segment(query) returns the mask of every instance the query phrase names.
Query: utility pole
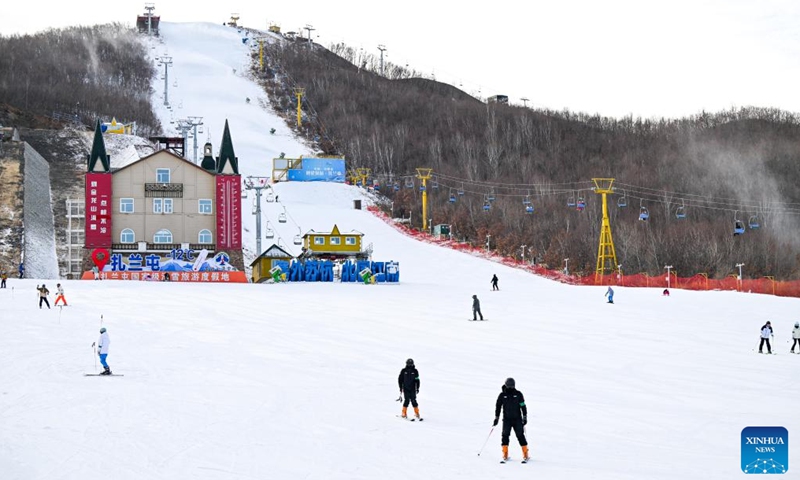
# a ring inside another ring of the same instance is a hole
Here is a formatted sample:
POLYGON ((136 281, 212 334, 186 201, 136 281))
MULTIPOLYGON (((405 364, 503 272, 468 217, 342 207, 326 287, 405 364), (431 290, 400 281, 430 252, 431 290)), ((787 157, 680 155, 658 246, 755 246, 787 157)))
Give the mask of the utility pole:
POLYGON ((526 245, 523 244, 521 247, 522 255, 522 262, 524 265, 525 261, 525 253, 526 245))
POLYGON ((664 267, 667 271, 667 288, 669 289, 671 285, 671 278, 670 272, 671 274, 671 269, 674 268, 673 266, 669 265, 665 265, 665 267, 664 267))
POLYGON ((381 53, 380 54, 380 60, 381 76, 385 76, 384 67, 384 52, 387 50, 385 46, 381 44, 381 45, 377 46, 381 53))
POLYGON ((152 36, 152 12, 155 8, 153 3, 146 3, 145 6, 145 10, 147 10, 148 24, 148 36, 152 36))
POLYGON ((187 158, 188 131, 192 129, 192 125, 189 120, 185 119, 176 119, 177 129, 183 138, 183 150, 184 158, 187 158))
POLYGON ((486 245, 486 252, 489 253, 490 249, 490 241, 491 235, 489 234, 487 234, 486 245))
POLYGON ((244 186, 246 190, 255 190, 256 194, 255 203, 255 208, 253 213, 256 217, 256 241, 257 255, 262 254, 261 245, 261 200, 262 190, 267 189, 271 190, 271 186, 267 182, 269 181, 269 177, 249 176, 245 179, 244 186))
POLYGON ((197 150, 198 146, 197 139, 198 130, 197 127, 203 125, 202 118, 204 117, 190 116, 187 118, 187 122, 193 129, 193 138, 194 136, 193 145, 193 155, 194 163, 197 164, 197 150))
POLYGON ((311 48, 311 42, 312 44, 311 35, 311 31, 313 31, 316 29, 311 26, 311 25, 307 25, 303 28, 308 31, 308 47, 311 48))
POLYGON ((622 268, 621 264, 619 265, 617 265, 618 273, 619 285, 623 285, 623 275, 622 268))
POLYGON ((530 99, 522 97, 524 98, 521 98, 521 101, 523 101, 523 105, 525 109, 527 106, 527 101, 530 101, 528 100, 530 99))
POLYGON ((564 273, 565 275, 569 275, 568 264, 569 258, 565 258, 564 260, 565 264, 564 273))
POLYGON ((742 289, 741 287, 742 285, 742 267, 746 265, 743 263, 738 263, 737 262, 736 267, 738 267, 739 272, 738 279, 739 287, 739 291, 743 290, 742 289))
POLYGON ((164 105, 167 106, 169 105, 168 96, 168 69, 172 64, 172 56, 163 56, 158 59, 159 61, 159 65, 163 65, 165 70, 164 77, 165 84, 164 91, 164 105))

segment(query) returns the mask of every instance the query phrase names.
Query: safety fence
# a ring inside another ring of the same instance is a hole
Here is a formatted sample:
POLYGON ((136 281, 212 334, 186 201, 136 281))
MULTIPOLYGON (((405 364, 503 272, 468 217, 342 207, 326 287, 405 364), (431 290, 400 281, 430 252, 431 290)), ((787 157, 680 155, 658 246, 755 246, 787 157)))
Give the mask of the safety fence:
POLYGON ((437 237, 423 231, 416 230, 402 223, 398 223, 377 207, 371 205, 368 210, 398 231, 423 242, 434 244, 460 251, 508 266, 528 271, 534 274, 563 283, 575 285, 607 285, 633 287, 674 288, 699 291, 722 290, 747 292, 789 297, 800 297, 800 280, 784 281, 777 281, 767 276, 755 279, 739 279, 735 274, 722 279, 712 279, 702 272, 690 277, 678 277, 673 271, 669 276, 669 281, 666 273, 652 277, 642 273, 629 275, 616 273, 598 276, 594 275, 582 276, 566 274, 562 271, 549 269, 537 264, 533 264, 487 251, 485 249, 444 237, 437 237))

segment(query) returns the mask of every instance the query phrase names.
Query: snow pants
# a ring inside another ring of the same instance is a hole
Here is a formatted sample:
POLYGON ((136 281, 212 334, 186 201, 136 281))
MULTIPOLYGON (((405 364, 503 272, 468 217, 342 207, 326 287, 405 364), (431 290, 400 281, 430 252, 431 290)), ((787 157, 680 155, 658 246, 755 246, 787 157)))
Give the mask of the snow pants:
POLYGON ((0 279, 0 288, 6 288, 6 279, 2 279, 1 281, 0 279))
POLYGON ((404 398, 403 407, 408 407, 409 403, 415 408, 419 407, 416 398, 416 392, 412 390, 405 390, 404 388, 403 394, 404 398))
POLYGON ((55 306, 57 306, 59 302, 59 301, 63 301, 64 305, 67 306, 67 302, 64 296, 62 295, 58 295, 55 300, 54 305, 55 306))
POLYGON ((520 446, 527 446, 527 441, 524 432, 524 426, 521 418, 519 418, 508 420, 504 418, 503 421, 501 444, 503 446, 507 446, 509 445, 511 429, 513 429, 519 442, 520 446))
POLYGON ((613 303, 611 304, 615 303, 613 301, 613 296, 615 295, 611 294, 609 295, 608 296, 608 303, 613 303))
POLYGON ((800 351, 800 339, 796 338, 794 339, 793 340, 793 345, 792 343, 791 351, 794 351, 796 345, 797 346, 800 351))
POLYGON ((103 367, 108 367, 106 360, 108 354, 99 354, 100 362, 103 367))
POLYGON ((477 320, 477 315, 480 315, 480 319, 482 320, 484 319, 482 314, 480 308, 473 308, 473 320, 477 320))
POLYGON ((497 282, 492 282, 492 288, 493 292, 495 290, 499 290, 499 288, 497 282))
POLYGON ((761 341, 759 347, 759 352, 762 353, 762 351, 765 341, 767 346, 768 352, 771 352, 771 347, 770 343, 769 338, 763 338, 762 336, 761 341))
POLYGON ((47 305, 48 309, 50 309, 50 305, 48 300, 46 297, 40 296, 39 305, 40 310, 42 308, 42 304, 43 302, 47 305))

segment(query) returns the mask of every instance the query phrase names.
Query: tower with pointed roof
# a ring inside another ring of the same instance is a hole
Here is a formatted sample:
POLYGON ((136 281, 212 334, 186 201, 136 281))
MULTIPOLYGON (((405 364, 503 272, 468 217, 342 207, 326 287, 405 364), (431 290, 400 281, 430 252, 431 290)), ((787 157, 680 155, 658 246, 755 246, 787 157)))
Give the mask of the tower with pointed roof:
POLYGON ((106 152, 99 119, 97 120, 91 153, 87 156, 87 172, 85 176, 85 248, 110 248, 112 241, 112 178, 110 164, 110 157, 106 152))
POLYGON ((241 178, 238 167, 238 159, 235 155, 228 123, 226 119, 219 155, 216 162, 217 243, 220 249, 241 250, 242 246, 241 178))

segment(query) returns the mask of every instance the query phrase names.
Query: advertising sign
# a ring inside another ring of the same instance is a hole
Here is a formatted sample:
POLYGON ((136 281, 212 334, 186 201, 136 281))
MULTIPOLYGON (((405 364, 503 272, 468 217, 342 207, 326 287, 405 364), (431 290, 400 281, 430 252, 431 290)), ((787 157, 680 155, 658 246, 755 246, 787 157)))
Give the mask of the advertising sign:
POLYGON ((217 175, 216 180, 217 232, 218 248, 226 250, 232 249, 237 250, 242 248, 242 241, 241 234, 242 228, 241 224, 242 220, 241 215, 241 180, 239 175, 217 175))
POLYGON ((288 181, 319 181, 344 183, 346 178, 345 164, 345 160, 340 158, 304 158, 302 160, 302 165, 300 169, 292 169, 288 170, 288 181))
POLYGON ((86 248, 101 247, 110 247, 112 242, 111 222, 112 180, 112 175, 108 173, 86 173, 85 178, 85 244, 86 248))

